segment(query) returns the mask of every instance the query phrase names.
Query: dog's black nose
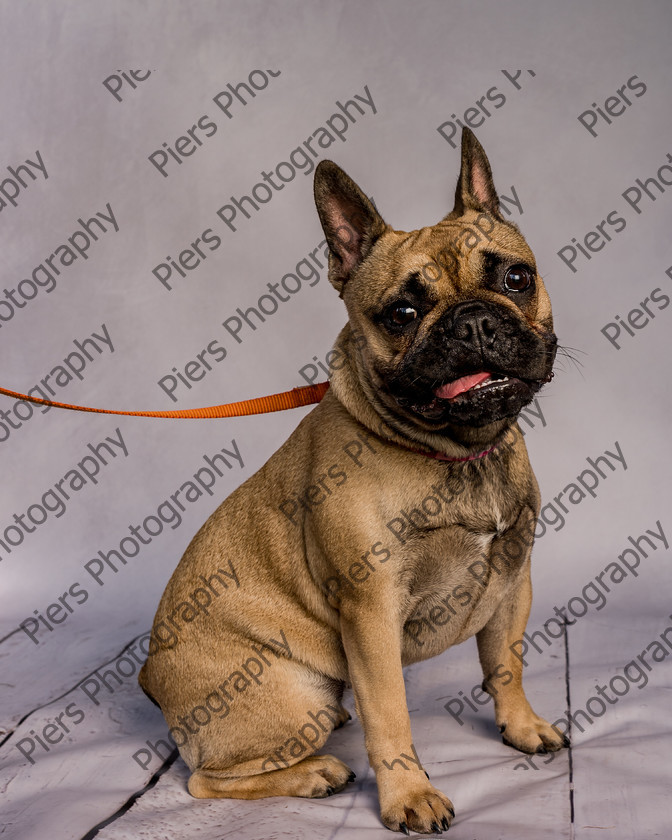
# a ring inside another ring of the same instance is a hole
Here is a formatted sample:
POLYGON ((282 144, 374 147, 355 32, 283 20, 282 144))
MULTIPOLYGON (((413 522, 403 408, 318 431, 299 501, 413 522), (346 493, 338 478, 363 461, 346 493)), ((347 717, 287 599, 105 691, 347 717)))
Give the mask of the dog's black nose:
POLYGON ((498 319, 481 305, 468 303, 459 305, 453 315, 453 323, 452 332, 455 339, 466 342, 481 348, 492 348, 497 338, 498 319))

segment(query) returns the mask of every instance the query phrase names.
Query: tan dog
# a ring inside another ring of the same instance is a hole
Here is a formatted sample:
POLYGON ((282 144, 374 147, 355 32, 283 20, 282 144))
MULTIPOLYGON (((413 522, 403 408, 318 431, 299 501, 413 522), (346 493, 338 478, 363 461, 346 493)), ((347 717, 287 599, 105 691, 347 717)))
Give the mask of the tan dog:
POLYGON ((323 797, 341 790, 355 775, 338 757, 314 754, 349 716, 340 703, 345 685, 351 683, 371 765, 376 773, 382 819, 389 829, 430 833, 448 828, 454 813, 450 800, 431 785, 413 746, 402 672, 403 665, 428 658, 476 634, 487 689, 494 697, 496 720, 508 744, 528 753, 561 749, 565 739, 531 709, 522 689, 522 664, 509 648, 524 632, 531 602, 530 551, 540 498, 515 416, 550 377, 556 348, 550 303, 530 250, 516 226, 502 219, 487 157, 472 132, 463 131, 462 164, 453 211, 435 226, 408 233, 392 230, 350 178, 332 162, 322 161, 315 173, 315 199, 329 249, 329 278, 345 302, 350 319, 337 340, 338 365, 326 396, 263 467, 220 505, 194 538, 168 584, 157 611, 149 657, 139 678, 143 689, 160 705, 191 774, 188 790, 196 797, 259 798, 273 796, 323 797), (208 616, 195 612, 192 599, 199 590, 209 596, 208 616), (419 642, 418 623, 426 621, 435 629, 419 642))

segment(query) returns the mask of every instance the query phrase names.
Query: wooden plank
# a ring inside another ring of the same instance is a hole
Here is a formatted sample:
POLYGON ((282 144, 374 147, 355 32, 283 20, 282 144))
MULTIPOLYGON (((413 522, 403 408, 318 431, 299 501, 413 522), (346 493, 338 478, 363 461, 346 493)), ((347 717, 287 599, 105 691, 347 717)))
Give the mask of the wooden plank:
MULTIPOLYGON (((569 638, 572 707, 578 724, 574 726, 573 743, 575 826, 577 840, 599 837, 622 840, 669 836, 672 823, 669 798, 672 787, 672 731, 669 720, 670 690, 672 683, 672 657, 659 636, 671 623, 669 608, 653 590, 661 585, 653 579, 633 594, 647 600, 638 606, 632 602, 604 615, 589 614, 570 629, 569 638), (643 658, 650 670, 636 657, 648 648, 643 658), (662 661, 651 659, 654 648, 662 661), (606 686, 601 695, 598 689, 606 686)), ((672 644, 672 629, 668 635, 672 644)))
POLYGON ((0 740, 13 729, 24 715, 66 693, 98 665, 117 656, 132 636, 148 629, 147 618, 124 621, 123 628, 99 613, 94 619, 84 621, 77 631, 65 638, 56 633, 41 635, 39 646, 34 645, 23 631, 9 635, 0 645, 0 672, 2 676, 2 703, 0 707, 0 740), (101 635, 101 626, 107 626, 109 631, 101 635))

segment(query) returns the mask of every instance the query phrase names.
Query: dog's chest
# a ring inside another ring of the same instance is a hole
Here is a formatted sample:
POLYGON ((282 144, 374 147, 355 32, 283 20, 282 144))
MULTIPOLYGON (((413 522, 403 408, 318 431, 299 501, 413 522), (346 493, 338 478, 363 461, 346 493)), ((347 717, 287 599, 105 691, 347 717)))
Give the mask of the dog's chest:
POLYGON ((408 582, 408 605, 403 631, 403 654, 404 664, 429 658, 473 635, 484 626, 496 608, 524 559, 524 551, 517 558, 500 557, 504 523, 500 520, 500 529, 487 532, 476 532, 460 526, 453 526, 428 533, 420 540, 410 564, 408 582))

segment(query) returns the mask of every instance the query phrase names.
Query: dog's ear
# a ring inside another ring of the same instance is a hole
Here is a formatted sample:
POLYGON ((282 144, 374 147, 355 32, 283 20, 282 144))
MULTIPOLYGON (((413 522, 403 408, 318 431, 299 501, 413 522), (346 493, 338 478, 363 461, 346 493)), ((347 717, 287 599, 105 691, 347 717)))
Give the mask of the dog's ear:
POLYGON ((464 127, 462 132, 461 153, 461 168, 455 195, 455 205, 449 216, 452 218, 463 215, 467 210, 484 211, 500 219, 499 200, 493 180, 490 166, 486 155, 481 145, 469 128, 464 127))
POLYGON ((371 202, 348 175, 331 161, 324 160, 317 165, 314 180, 314 193, 317 210, 330 252, 329 263, 329 280, 342 296, 345 283, 366 257, 377 240, 388 227, 371 202))

